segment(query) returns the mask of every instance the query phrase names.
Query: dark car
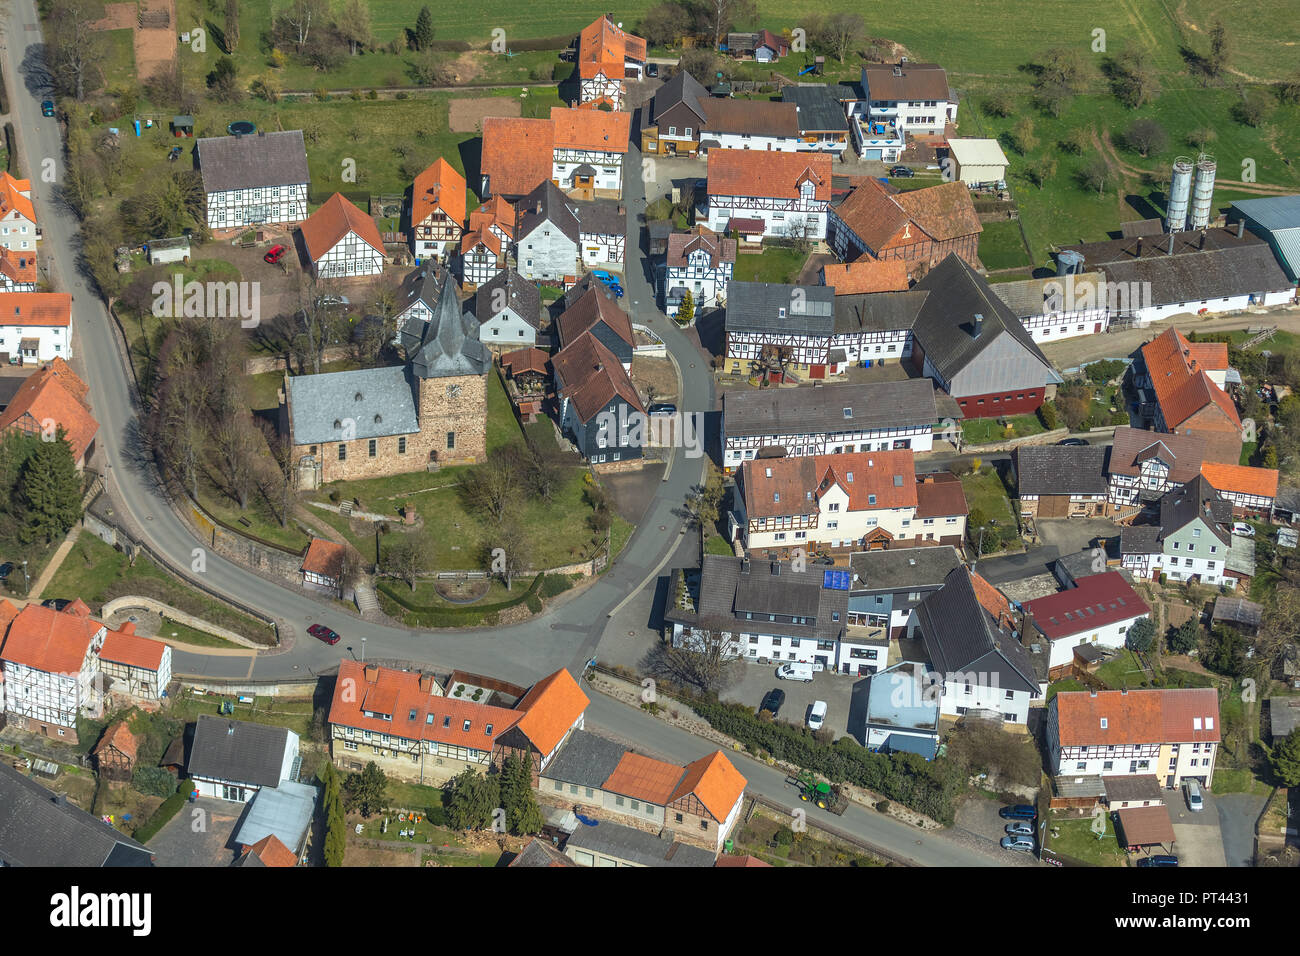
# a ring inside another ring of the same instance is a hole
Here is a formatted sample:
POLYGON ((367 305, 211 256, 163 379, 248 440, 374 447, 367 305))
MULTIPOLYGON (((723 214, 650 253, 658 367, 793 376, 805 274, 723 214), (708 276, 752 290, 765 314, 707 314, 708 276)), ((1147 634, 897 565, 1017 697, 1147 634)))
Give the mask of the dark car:
POLYGON ((1036 817, 1036 810, 1033 806, 1027 805, 1014 805, 1012 806, 1004 806, 999 810, 999 814, 1003 819, 1018 820, 1031 820, 1036 817))
POLYGON ((889 175, 895 178, 911 178, 915 176, 915 172, 911 169, 905 166, 895 166, 890 168, 889 175))
POLYGON ((55 103, 51 100, 44 100, 41 105, 42 115, 46 117, 51 117, 55 116, 55 103))
POLYGON ((1087 440, 1076 438, 1068 438, 1057 442, 1057 446, 1084 446, 1088 445, 1087 440))
POLYGON ((648 415, 672 415, 677 412, 677 408, 674 404, 668 403, 656 403, 649 406, 648 411, 648 415))
POLYGON ((0 581, 5 581, 13 571, 15 565, 11 562, 5 562, 0 565, 0 581))
POLYGON ((283 257, 287 251, 287 247, 281 244, 277 244, 270 249, 264 256, 264 261, 273 264, 278 263, 283 257))
POLYGON ((1141 859, 1137 863, 1137 867, 1177 867, 1179 864, 1179 858, 1174 855, 1155 855, 1141 859))
POLYGON ((658 63, 649 63, 646 67, 646 75, 649 77, 658 77, 659 73, 658 63))
POLYGON ((337 644, 341 638, 339 634, 331 629, 321 624, 314 624, 308 628, 308 633, 322 641, 331 645, 337 644))
POLYGON ((42 601, 41 607, 50 608, 61 612, 73 602, 68 599, 49 599, 42 601))
POLYGON ((777 715, 785 700, 785 692, 778 688, 770 691, 765 696, 760 707, 760 711, 765 710, 771 713, 774 718, 777 715))

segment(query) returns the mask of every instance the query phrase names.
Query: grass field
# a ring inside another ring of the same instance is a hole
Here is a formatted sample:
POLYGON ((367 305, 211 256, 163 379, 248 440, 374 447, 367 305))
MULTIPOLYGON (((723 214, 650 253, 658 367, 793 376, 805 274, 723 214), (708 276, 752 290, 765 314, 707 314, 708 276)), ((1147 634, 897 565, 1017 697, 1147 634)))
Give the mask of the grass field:
POLYGON ((738 254, 734 269, 734 278, 738 281, 749 281, 787 284, 794 283, 807 258, 807 254, 791 248, 771 246, 759 254, 738 254))
POLYGON ((993 468, 987 466, 978 474, 962 474, 960 478, 970 512, 980 508, 988 519, 997 521, 1000 526, 1016 527, 1016 521, 1011 509, 1011 504, 1001 480, 993 468))
POLYGON ((979 243, 978 255, 985 267, 992 271, 1016 268, 1027 268, 1032 264, 1028 253, 1024 246, 1018 222, 1013 221, 984 224, 979 243))
POLYGON ((1009 418, 1013 430, 1010 436, 1006 434, 1005 426, 999 424, 998 420, 992 418, 963 420, 962 425, 963 437, 966 442, 972 444, 984 444, 1002 440, 1009 437, 1023 437, 1041 433, 1046 430, 1036 415, 1020 415, 1009 418))
POLYGON ((1104 834, 1099 835, 1092 830, 1093 822, 1092 818, 1072 819, 1050 819, 1047 828, 1049 834, 1054 830, 1059 831, 1059 835, 1048 839, 1047 845, 1056 852, 1095 866, 1126 866, 1126 853, 1118 844, 1114 824, 1106 816, 1104 834))

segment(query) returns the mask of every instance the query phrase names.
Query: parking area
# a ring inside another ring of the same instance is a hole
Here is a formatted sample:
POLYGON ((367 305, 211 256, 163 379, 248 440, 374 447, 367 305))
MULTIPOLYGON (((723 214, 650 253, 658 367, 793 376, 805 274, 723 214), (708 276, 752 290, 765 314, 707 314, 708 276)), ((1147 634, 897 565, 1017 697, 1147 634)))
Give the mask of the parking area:
POLYGON ((785 691, 785 700, 778 713, 778 718, 797 725, 805 725, 809 710, 816 699, 824 701, 829 705, 824 727, 833 732, 836 738, 850 734, 848 727, 851 704, 855 685, 867 679, 823 672, 815 674, 811 683, 775 678, 776 664, 763 665, 745 662, 743 666, 743 678, 722 693, 723 699, 741 702, 757 710, 766 694, 775 688, 785 691))
POLYGON ((156 856, 156 865, 170 867, 227 867, 235 860, 233 836, 237 824, 245 809, 245 805, 212 798, 201 797, 184 806, 147 845, 156 856))
POLYGON ((1179 866, 1206 867, 1225 867, 1227 863, 1221 831, 1219 812, 1212 794, 1207 791, 1203 795, 1204 809, 1194 813, 1188 809, 1182 790, 1165 792, 1175 835, 1175 853, 1179 858, 1179 866))

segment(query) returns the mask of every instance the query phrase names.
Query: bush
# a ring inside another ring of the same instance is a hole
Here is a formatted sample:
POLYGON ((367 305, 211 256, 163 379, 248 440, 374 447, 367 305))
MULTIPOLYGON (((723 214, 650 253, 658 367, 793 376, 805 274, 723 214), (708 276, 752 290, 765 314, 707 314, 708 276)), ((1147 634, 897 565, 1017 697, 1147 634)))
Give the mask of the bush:
POLYGON ((541 596, 545 599, 550 599, 572 588, 575 583, 576 576, 549 573, 544 575, 540 592, 541 596))
POLYGON ((528 589, 515 597, 496 603, 458 607, 427 606, 412 603, 408 597, 385 581, 378 582, 375 587, 387 597, 412 614, 417 626, 430 627, 458 627, 495 623, 497 612, 527 602, 532 610, 530 599, 536 599, 545 575, 539 573, 528 589))
POLYGON ((133 836, 139 843, 146 843, 156 835, 179 811, 188 799, 190 793, 195 789, 192 781, 182 781, 179 790, 163 802, 148 821, 134 831, 133 836))
POLYGON ((1054 404, 1050 402, 1046 402, 1040 406, 1037 413, 1040 420, 1044 427, 1050 431, 1058 428, 1058 423, 1056 411, 1054 404))
POLYGON ((1096 361, 1088 364, 1085 369, 1085 373, 1090 382, 1099 385, 1109 382, 1121 374, 1127 366, 1122 360, 1113 359, 1096 361))
POLYGON ((795 835, 792 829, 788 827, 782 826, 774 833, 773 842, 780 846, 790 846, 793 844, 795 835))
POLYGON ((144 794, 161 797, 169 797, 177 792, 177 779, 163 767, 143 766, 135 769, 131 779, 131 787, 144 794))

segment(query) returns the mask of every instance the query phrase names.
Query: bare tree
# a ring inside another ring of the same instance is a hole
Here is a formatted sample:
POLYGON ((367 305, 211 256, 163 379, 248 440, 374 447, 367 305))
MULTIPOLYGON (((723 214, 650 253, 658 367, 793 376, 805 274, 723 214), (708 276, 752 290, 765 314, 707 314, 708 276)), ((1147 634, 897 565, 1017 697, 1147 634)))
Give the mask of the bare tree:
POLYGON ((725 621, 702 621, 687 629, 678 639, 667 638, 657 643, 642 660, 642 668, 653 677, 695 688, 705 693, 716 693, 734 680, 739 669, 736 640, 725 621))
POLYGON ((1096 189, 1099 195, 1104 194, 1105 187, 1110 175, 1110 168, 1105 159, 1099 156, 1095 156, 1086 163, 1079 171, 1079 180, 1086 188, 1096 189))
POLYGON ((528 569, 532 563, 532 542, 526 530, 517 522, 506 522, 492 532, 483 545, 483 560, 489 571, 500 576, 507 589, 511 591, 514 577, 528 569))
POLYGON ((699 9, 701 21, 709 29, 713 36, 713 48, 717 49, 726 35, 737 23, 754 19, 758 13, 754 0, 702 0, 699 9))
POLYGON ((1127 142, 1139 151, 1142 157, 1146 157, 1152 152, 1160 152, 1168 145, 1168 135, 1164 127, 1156 119, 1144 118, 1135 121, 1130 127, 1125 137, 1127 142))
POLYGON ((214 456, 214 464, 224 491, 236 502, 241 510, 246 509, 257 482, 260 455, 262 450, 261 433, 252 415, 245 412, 227 415, 214 423, 211 432, 214 456))
POLYGON ((98 0, 54 0, 45 19, 50 28, 48 61, 51 72, 58 84, 79 102, 85 99, 89 84, 99 81, 107 50, 103 32, 94 29, 94 24, 104 17, 104 4, 98 0))
POLYGON ((502 524, 512 509, 520 489, 520 464, 516 455, 503 452, 491 457, 483 464, 470 469, 461 480, 460 489, 466 505, 474 511, 482 514, 498 525, 502 524))
POLYGON ((304 367, 310 366, 312 375, 320 373, 326 347, 334 331, 336 313, 334 304, 338 298, 334 283, 329 280, 320 280, 305 274, 299 281, 298 296, 297 330, 294 343, 295 350, 300 357, 300 365, 304 367))
POLYGON ((347 42, 351 56, 359 55, 362 47, 370 47, 373 43, 370 8, 366 0, 342 0, 335 22, 339 35, 347 42))
POLYGON ((432 543, 425 534, 408 534, 402 536, 381 553, 380 568, 383 573, 406 581, 413 592, 416 587, 419 575, 433 568, 434 556, 432 543))
POLYGON ((293 456, 293 446, 290 435, 286 432, 282 432, 270 422, 262 421, 261 427, 275 466, 275 476, 281 495, 281 504, 279 510, 279 520, 282 527, 287 526, 291 512, 296 465, 293 456))
POLYGON ((293 31, 297 53, 302 53, 307 45, 313 26, 323 26, 328 14, 327 0, 291 0, 278 15, 293 31))
POLYGON ((239 19, 240 13, 239 0, 225 0, 224 19, 224 26, 227 52, 233 54, 237 49, 240 37, 240 28, 239 19))
POLYGON ((846 55, 862 41, 866 34, 866 26, 862 17, 858 14, 850 12, 839 12, 826 17, 821 23, 821 42, 836 55, 838 62, 843 64, 846 55))

